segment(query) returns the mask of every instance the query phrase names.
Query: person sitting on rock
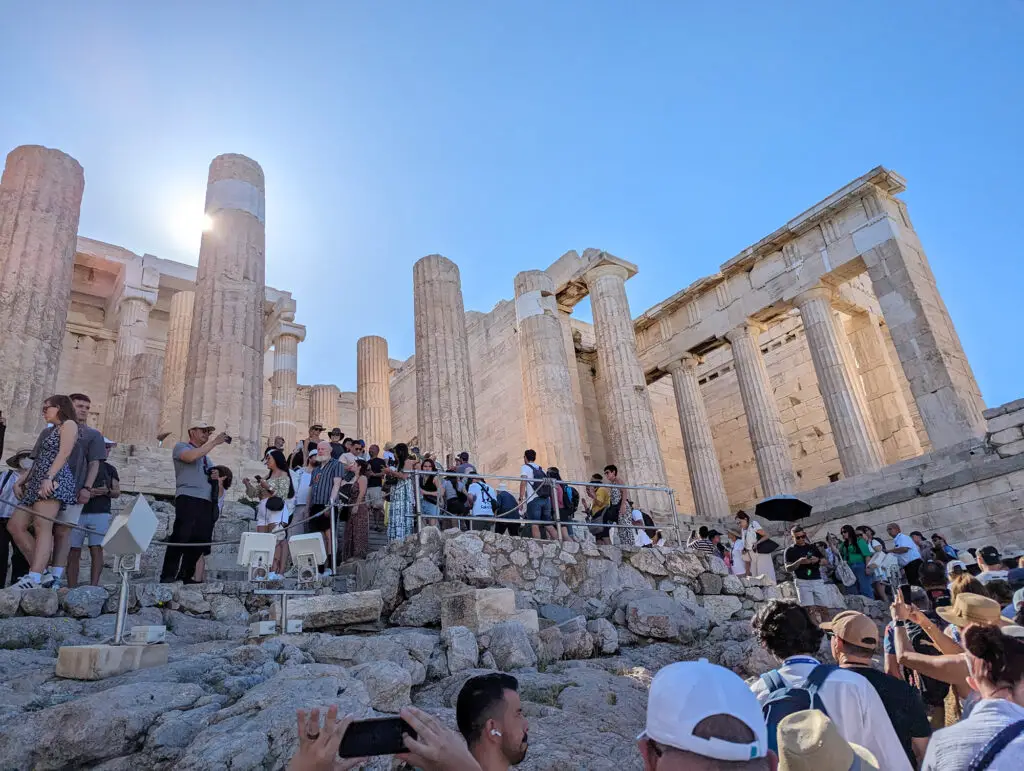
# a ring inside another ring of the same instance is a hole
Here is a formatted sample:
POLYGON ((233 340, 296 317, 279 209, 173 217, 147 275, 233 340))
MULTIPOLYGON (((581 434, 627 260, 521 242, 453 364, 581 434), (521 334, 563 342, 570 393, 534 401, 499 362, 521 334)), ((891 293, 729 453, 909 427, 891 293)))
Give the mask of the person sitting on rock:
POLYGON ((528 722, 524 716, 518 690, 518 681, 511 675, 497 672, 470 678, 463 686, 458 696, 456 706, 456 717, 459 730, 465 739, 471 753, 483 771, 507 771, 510 767, 518 765, 526 756, 528 744, 528 722))

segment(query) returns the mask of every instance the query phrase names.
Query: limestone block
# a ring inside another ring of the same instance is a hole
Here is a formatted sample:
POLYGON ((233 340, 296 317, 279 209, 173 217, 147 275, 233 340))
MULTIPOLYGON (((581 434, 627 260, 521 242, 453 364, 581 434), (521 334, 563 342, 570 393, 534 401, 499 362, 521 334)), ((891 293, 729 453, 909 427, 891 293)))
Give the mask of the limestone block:
POLYGON ((448 670, 452 674, 468 669, 476 668, 479 655, 479 649, 476 637, 471 630, 463 626, 452 626, 442 631, 442 639, 446 651, 448 670))
POLYGON ((341 594, 330 594, 308 597, 299 597, 291 599, 288 606, 289 618, 302 620, 304 629, 322 629, 378 621, 383 609, 383 601, 379 589, 341 594))
POLYGON ((997 451, 1000 457, 1006 458, 1024 453, 1024 440, 1021 440, 1000 446, 997 451))
POLYGON ((729 575, 722 578, 723 586, 723 592, 732 595, 744 595, 747 591, 739 577, 734 575, 729 575))
POLYGON ((1019 426, 1014 426, 992 433, 988 439, 992 444, 997 446, 1014 442, 1024 438, 1024 429, 1019 426))
POLYGON ((539 664, 549 664, 558 661, 564 657, 564 647, 561 633, 556 625, 548 628, 540 630, 538 637, 539 642, 536 652, 539 664))
POLYGON ((680 575, 689 579, 695 579, 708 569, 707 565, 703 562, 701 556, 695 552, 679 550, 670 550, 666 556, 666 567, 672 575, 680 575))
POLYGON ((535 666, 537 662, 537 657, 530 640, 529 634, 522 624, 514 621, 507 621, 494 625, 485 635, 481 637, 481 641, 493 658, 497 668, 503 671, 535 666))
POLYGON ((592 620, 587 623, 587 629, 593 638, 595 650, 604 655, 612 655, 618 651, 619 645, 619 635, 614 625, 609 620, 602 618, 592 620))
POLYGON ((411 704, 411 694, 412 680, 409 672, 399 664, 389 661, 377 661, 352 667, 347 671, 365 686, 370 699, 370 706, 380 712, 396 714, 403 708, 411 704))
POLYGON ((20 606, 21 600, 24 594, 25 590, 12 588, 0 589, 0 618, 8 618, 16 615, 20 606))
POLYGON ((26 590, 21 599, 21 610, 24 615, 50 617, 55 616, 59 609, 59 600, 57 592, 51 589, 38 587, 26 590))
MULTIPOLYGON (((477 633, 486 628, 516 616, 515 593, 512 589, 476 589, 444 597, 441 601, 441 625, 443 630, 451 626, 464 626, 477 633)), ((536 612, 534 611, 534 622, 536 625, 536 612)))
POLYGON ((444 545, 445 579, 449 581, 460 581, 479 586, 488 586, 495 582, 491 567, 490 556, 483 551, 484 545, 482 540, 474 533, 462 533, 454 538, 447 540, 444 545))
POLYGON ((407 597, 415 594, 425 586, 439 582, 443 579, 442 573, 431 559, 421 556, 402 572, 402 582, 407 597))
POLYGON ((66 646, 59 648, 55 674, 59 677, 80 680, 99 680, 139 669, 167 665, 169 654, 169 646, 164 643, 149 645, 99 645, 66 646))
POLYGON ((708 595, 703 598, 704 607, 714 623, 722 623, 728 620, 736 613, 742 609, 742 601, 737 597, 729 595, 708 595))
POLYGON ((665 559, 659 550, 651 548, 642 548, 630 557, 630 563, 643 573, 654 576, 665 576, 669 575, 669 571, 665 568, 665 559))
POLYGON ((714 595, 721 594, 723 587, 723 578, 713 573, 703 573, 699 578, 699 584, 702 594, 709 595, 714 595))
POLYGON ((179 585, 173 584, 165 584, 153 583, 151 584, 138 584, 134 586, 140 607, 164 606, 173 600, 175 588, 179 585))
POLYGON ((1013 412, 1009 412, 992 418, 987 421, 987 427, 989 432, 994 434, 1009 428, 1024 426, 1024 410, 1018 410, 1013 412))
POLYGON ((80 586, 68 591, 62 599, 63 608, 68 615, 77 618, 94 618, 100 615, 108 598, 107 589, 97 586, 80 586))

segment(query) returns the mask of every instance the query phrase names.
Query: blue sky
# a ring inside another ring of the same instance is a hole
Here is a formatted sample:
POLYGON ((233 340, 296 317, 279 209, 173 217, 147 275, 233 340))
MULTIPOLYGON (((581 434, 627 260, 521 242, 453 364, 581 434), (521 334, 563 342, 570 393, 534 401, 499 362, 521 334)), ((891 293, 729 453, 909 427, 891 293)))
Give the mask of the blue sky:
POLYGON ((602 248, 638 263, 641 271, 627 286, 634 315, 700 277, 875 164, 890 166, 909 180, 905 199, 989 405, 1024 396, 1021 333, 1009 310, 1021 304, 1024 227, 1019 184, 1024 175, 1024 1, 962 2, 586 2, 525 0, 521 2, 200 3, 6 2, 1 19, 0 152, 28 142, 61 148, 82 162, 87 178, 80 233, 132 249, 195 264, 208 161, 222 152, 242 152, 261 162, 267 177, 267 280, 294 293, 309 334, 300 349, 300 383, 332 382, 354 389, 356 339, 363 334, 384 334, 396 359, 413 353, 411 263, 437 251, 460 264, 466 308, 485 311, 512 294, 512 278, 519 270, 544 267, 568 249, 602 248))

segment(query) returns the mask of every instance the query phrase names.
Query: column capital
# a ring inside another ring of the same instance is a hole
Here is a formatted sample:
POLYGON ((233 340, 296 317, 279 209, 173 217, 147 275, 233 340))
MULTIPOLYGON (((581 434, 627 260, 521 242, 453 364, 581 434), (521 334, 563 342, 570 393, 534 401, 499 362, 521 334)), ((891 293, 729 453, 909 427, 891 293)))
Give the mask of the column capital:
POLYGON ((157 288, 149 288, 141 286, 136 286, 126 285, 118 296, 114 297, 114 307, 119 310, 123 303, 130 301, 140 301, 146 303, 151 307, 154 306, 157 300, 158 292, 157 288))
POLYGON ((271 338, 275 343, 278 338, 284 336, 296 337, 299 342, 305 341, 306 329, 304 325, 294 323, 282 320, 271 330, 271 338))
POLYGON ((756 338, 766 329, 765 325, 752 319, 748 319, 727 332, 723 335, 726 340, 731 343, 740 338, 756 338))
POLYGON ((582 277, 589 290, 594 281, 605 276, 613 276, 619 278, 624 282, 633 275, 636 271, 631 272, 628 266, 619 261, 610 259, 603 259, 586 269, 582 277))
POLYGON ((703 357, 688 352, 668 363, 665 368, 670 373, 677 371, 695 370, 703 361, 703 357))
POLYGON ((821 283, 819 283, 798 294, 793 298, 793 302, 798 308, 805 303, 817 300, 824 300, 830 304, 834 296, 834 290, 830 287, 821 283))

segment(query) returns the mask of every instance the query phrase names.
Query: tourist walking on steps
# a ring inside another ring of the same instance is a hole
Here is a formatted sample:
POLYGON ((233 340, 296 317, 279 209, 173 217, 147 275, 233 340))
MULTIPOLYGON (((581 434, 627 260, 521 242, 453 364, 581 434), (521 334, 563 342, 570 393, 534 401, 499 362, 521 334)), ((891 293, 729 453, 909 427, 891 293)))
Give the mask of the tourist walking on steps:
POLYGON ((856 587, 862 596, 870 598, 874 596, 870 579, 867 573, 867 562, 871 557, 873 553, 870 546, 863 538, 859 537, 851 525, 847 524, 841 527, 841 533, 842 541, 839 548, 840 557, 848 564, 857 580, 856 587))
MULTIPOLYGON (((603 470, 604 479, 607 484, 616 486, 607 488, 610 496, 610 502, 608 507, 605 511, 604 520, 606 524, 627 525, 632 525, 631 507, 626 494, 626 490, 622 487, 624 480, 620 479, 617 467, 613 464, 607 464, 603 470)), ((610 531, 615 531, 615 537, 619 545, 623 544, 623 535, 625 531, 619 528, 609 528, 610 531)), ((609 531, 609 540, 613 534, 609 531)))
POLYGON ((571 486, 563 482, 558 467, 549 467, 546 472, 548 477, 556 482, 555 487, 558 521, 564 524, 564 534, 571 539, 574 533, 572 525, 579 502, 579 493, 571 486))
POLYGON ((366 498, 370 523, 374 530, 380 531, 383 527, 385 502, 383 485, 384 477, 384 470, 387 466, 387 461, 380 457, 380 447, 376 444, 371 444, 368 449, 367 493, 366 498))
POLYGON ((305 521, 308 516, 309 495, 312 472, 316 456, 309 457, 307 464, 303 465, 303 454, 296 453, 292 456, 290 474, 295 495, 289 535, 296 535, 308 532, 305 521))
MULTIPOLYGON (((518 502, 526 505, 526 519, 550 523, 554 523, 554 516, 552 511, 553 485, 543 470, 536 462, 537 455, 533 449, 527 449, 524 453, 524 462, 521 468, 521 479, 518 502)), ((551 540, 557 539, 557 533, 553 524, 531 524, 531 536, 538 540, 541 536, 541 526, 551 540)))
POLYGON ((269 532, 284 524, 282 511, 270 512, 266 504, 270 498, 277 497, 283 501, 294 497, 295 493, 293 482, 287 468, 287 462, 282 451, 272 448, 263 459, 269 473, 266 478, 258 476, 253 480, 246 478, 242 480, 248 496, 258 500, 256 523, 258 532, 269 532))
POLYGON ((369 550, 369 517, 366 496, 368 488, 368 475, 369 463, 359 458, 356 462, 356 476, 350 483, 350 501, 349 514, 343 537, 342 560, 365 558, 369 550))
POLYGON ((332 570, 328 565, 336 547, 331 536, 332 530, 332 518, 336 516, 336 507, 339 501, 339 495, 343 480, 343 469, 340 462, 331 457, 330 443, 322 440, 316 447, 316 465, 311 475, 310 486, 310 496, 308 528, 310 532, 319 532, 324 541, 327 559, 322 570, 324 575, 332 575, 332 570))
MULTIPOLYGON (((420 497, 420 507, 424 525, 439 527, 438 514, 438 484, 441 477, 434 475, 419 475, 420 497)), ((436 463, 431 459, 425 459, 421 465, 421 471, 437 472, 436 463)))
POLYGON ((790 530, 794 544, 785 550, 784 556, 785 568, 794 575, 794 582, 798 603, 807 609, 813 619, 821 623, 826 617, 828 603, 825 593, 825 587, 821 572, 826 557, 817 546, 810 543, 806 532, 801 526, 795 526, 790 530))
MULTIPOLYGON (((43 418, 49 425, 40 434, 33 452, 33 466, 17 481, 14 492, 22 507, 15 511, 7 526, 17 547, 30 559, 30 571, 15 584, 15 588, 31 588, 40 586, 43 580, 43 572, 49 563, 53 548, 53 526, 63 507, 77 504, 78 498, 75 479, 68 462, 79 435, 73 404, 66 395, 53 395, 44 402, 42 409, 43 418), (32 514, 27 513, 24 508, 31 508, 32 514), (28 532, 31 525, 35 534, 28 532)), ((53 579, 48 576, 47 584, 52 587, 53 579)))
POLYGON ((874 591, 875 599, 886 602, 890 599, 887 593, 887 588, 889 581, 887 563, 891 562, 895 563, 895 555, 886 558, 887 553, 886 548, 882 540, 876 537, 875 532, 870 526, 864 525, 855 528, 856 534, 867 543, 872 553, 866 565, 866 569, 874 591))
MULTIPOLYGON (((75 529, 70 532, 70 548, 67 564, 68 587, 75 587, 79 585, 80 558, 83 545, 89 549, 90 561, 90 585, 99 586, 104 563, 104 555, 102 543, 111 522, 112 500, 120 497, 119 477, 116 468, 105 460, 101 460, 99 467, 99 471, 89 492, 89 500, 83 507, 79 525, 87 530, 75 529)), ((112 440, 104 438, 105 456, 117 445, 112 440)))
POLYGON ((912 585, 919 585, 918 572, 922 561, 919 549, 912 539, 901 531, 901 527, 895 523, 890 523, 885 530, 893 540, 893 546, 890 551, 895 555, 899 565, 906 577, 908 583, 912 585))
POLYGON ((741 527, 741 536, 744 546, 744 557, 748 564, 748 571, 750 576, 764 576, 770 585, 777 584, 773 560, 771 553, 762 553, 757 550, 763 542, 769 540, 767 535, 758 521, 754 520, 744 511, 740 509, 735 516, 741 527))
POLYGON ((413 492, 413 465, 416 461, 410 455, 408 446, 404 443, 397 443, 394 448, 396 467, 386 469, 387 476, 393 479, 388 516, 388 541, 401 540, 413 532, 414 509, 413 492))
POLYGON ((13 491, 21 475, 32 467, 31 448, 25 448, 19 450, 7 459, 8 470, 0 476, 0 588, 6 586, 9 560, 11 571, 11 583, 15 582, 29 571, 29 562, 14 542, 8 526, 10 518, 14 513, 19 502, 13 491))
POLYGON ((175 474, 175 518, 168 540, 173 543, 186 545, 167 546, 160 577, 161 582, 181 581, 193 584, 196 565, 203 553, 204 546, 193 546, 189 544, 205 544, 212 540, 216 508, 208 472, 213 465, 207 454, 229 439, 226 433, 213 434, 215 428, 204 421, 195 420, 188 430, 189 442, 177 442, 172 452, 175 474))

